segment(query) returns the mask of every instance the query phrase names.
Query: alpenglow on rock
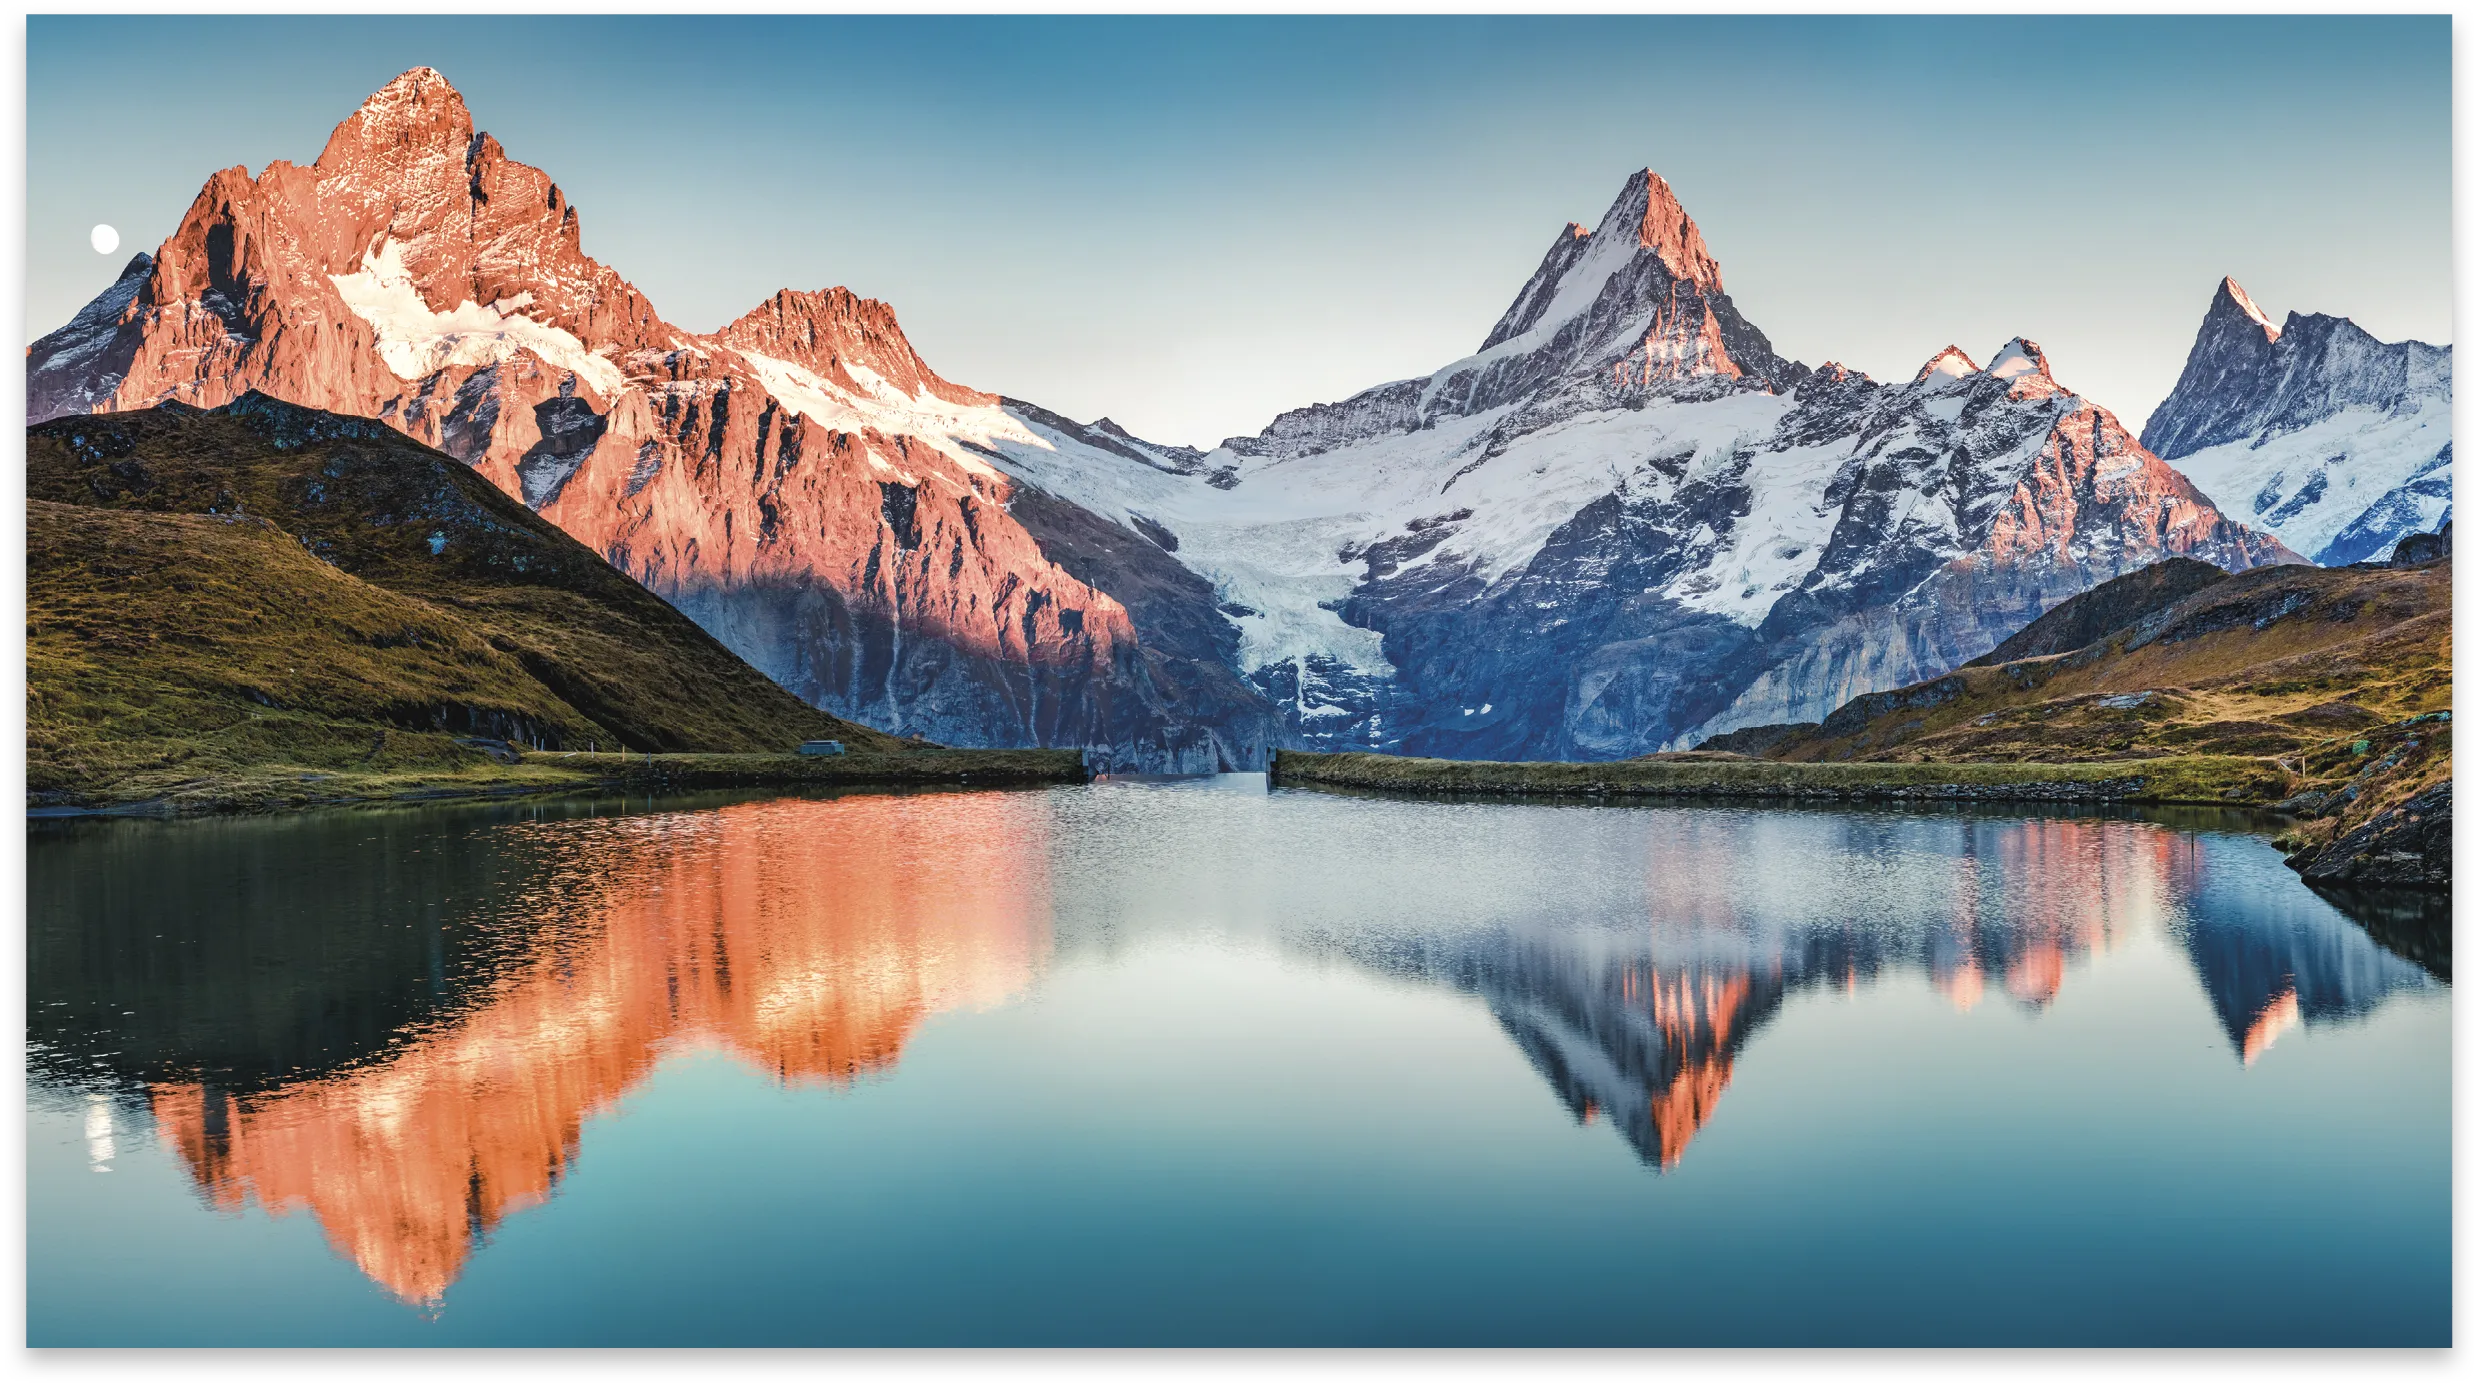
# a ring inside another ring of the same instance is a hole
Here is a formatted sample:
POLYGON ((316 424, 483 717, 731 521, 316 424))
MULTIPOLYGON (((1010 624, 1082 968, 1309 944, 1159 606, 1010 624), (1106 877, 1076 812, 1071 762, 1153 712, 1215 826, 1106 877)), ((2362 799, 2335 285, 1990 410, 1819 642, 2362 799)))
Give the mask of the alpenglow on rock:
POLYGON ((1275 744, 1511 757, 1630 756, 1742 725, 1811 720, 1857 694, 1941 674, 2079 590, 2170 555, 2237 568, 2294 556, 2221 512, 2100 408, 2058 385, 2035 344, 2011 342, 1985 367, 1948 348, 1905 384, 1786 360, 1728 298, 1718 261, 1664 179, 1637 172, 1591 231, 1567 224, 1476 351, 1428 375, 1282 414, 1261 433, 1205 449, 1162 445, 945 380, 911 347, 889 307, 842 289, 781 292, 714 334, 676 328, 616 272, 583 254, 579 215, 545 173, 509 159, 438 72, 412 70, 339 125, 315 164, 215 173, 169 240, 28 353, 31 415, 226 401, 250 391, 385 422, 462 460, 679 607, 742 657, 811 703, 854 720, 962 745, 1080 745, 1100 768, 1257 769, 1275 744))
POLYGON ((2144 424, 2143 443, 2172 461, 2232 515, 2277 534, 2288 546, 2328 566, 2382 557, 2406 534, 2437 529, 2451 510, 2451 350, 2414 341, 2382 343, 2344 317, 2291 313, 2277 328, 2233 279, 2224 278, 2215 293, 2176 388, 2144 424))
MULTIPOLYGON (((1089 565, 1074 545, 1146 551, 1138 534, 1094 523, 1057 542, 1019 523, 1020 489, 975 450, 999 437, 1039 446, 993 397, 944 381, 913 352, 889 307, 842 290, 779 294, 715 335, 677 329, 616 272, 583 254, 578 213, 545 173, 509 159, 439 72, 419 67, 392 81, 337 127, 315 165, 216 172, 166 243, 28 353, 30 418, 178 402, 212 408, 254 390, 315 408, 379 419, 462 460, 677 605, 741 656, 809 702, 855 719, 960 745, 1083 745, 1099 764, 1204 770, 1262 761, 1273 716, 1219 658, 1213 630, 1140 636, 1126 604, 1076 575, 1089 565)), ((1160 589, 1197 581, 1177 571, 1148 579, 1160 589)))

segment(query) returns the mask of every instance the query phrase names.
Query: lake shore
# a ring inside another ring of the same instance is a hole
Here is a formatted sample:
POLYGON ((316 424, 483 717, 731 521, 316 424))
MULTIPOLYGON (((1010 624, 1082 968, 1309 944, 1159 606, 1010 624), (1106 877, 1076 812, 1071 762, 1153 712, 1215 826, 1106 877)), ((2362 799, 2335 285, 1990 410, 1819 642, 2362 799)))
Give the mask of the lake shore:
POLYGON ((1285 750, 1275 753, 1268 775, 1271 783, 1420 793, 1695 800, 1848 801, 1991 800, 2258 807, 2277 802, 2287 791, 2287 777, 2275 764, 2248 757, 2205 756, 2065 764, 1873 762, 1777 762, 1744 757, 1690 757, 1601 762, 1513 762, 1459 761, 1358 752, 1319 753, 1285 750))
POLYGON ((29 806, 28 818, 106 816, 179 817, 214 814, 258 814, 355 805, 491 800, 591 792, 650 794, 728 788, 896 787, 950 785, 988 787, 1080 783, 1092 778, 1078 749, 969 750, 925 748, 898 752, 811 756, 782 753, 685 753, 648 755, 582 752, 522 752, 513 763, 490 762, 452 770, 408 773, 331 773, 272 767, 238 775, 211 776, 144 797, 79 796, 29 806))
MULTIPOLYGON (((1936 803, 2003 802, 2145 806, 2195 805, 2290 814, 2323 810, 2327 794, 2299 795, 2300 778, 2273 759, 2236 756, 2190 756, 2070 763, 1883 761, 1789 762, 1720 753, 1692 753, 1614 762, 1478 762, 1367 754, 1285 751, 1276 752, 1267 776, 1270 784, 1411 795, 1646 801, 1815 803, 1936 803)), ((2449 779, 2415 797, 2345 817, 2298 820, 2274 839, 2291 868, 2317 886, 2437 891, 2449 888, 2449 779)), ((2378 778, 2390 761, 2369 761, 2361 779, 2378 778)), ((2359 741, 2353 754, 2365 761, 2369 742, 2359 741)))

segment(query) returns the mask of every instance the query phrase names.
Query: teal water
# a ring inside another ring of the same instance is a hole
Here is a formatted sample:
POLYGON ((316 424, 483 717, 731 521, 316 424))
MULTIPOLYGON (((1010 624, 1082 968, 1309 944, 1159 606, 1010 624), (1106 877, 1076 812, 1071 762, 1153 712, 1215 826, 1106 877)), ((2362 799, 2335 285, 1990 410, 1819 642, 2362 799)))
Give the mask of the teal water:
POLYGON ((2397 900, 2327 899, 2302 886, 2252 824, 2214 817, 2162 819, 1429 803, 1329 796, 1228 776, 1029 791, 349 812, 261 820, 47 825, 29 832, 28 1338, 60 1344, 2443 1344, 2450 1339, 2449 963, 2435 914, 2397 900))

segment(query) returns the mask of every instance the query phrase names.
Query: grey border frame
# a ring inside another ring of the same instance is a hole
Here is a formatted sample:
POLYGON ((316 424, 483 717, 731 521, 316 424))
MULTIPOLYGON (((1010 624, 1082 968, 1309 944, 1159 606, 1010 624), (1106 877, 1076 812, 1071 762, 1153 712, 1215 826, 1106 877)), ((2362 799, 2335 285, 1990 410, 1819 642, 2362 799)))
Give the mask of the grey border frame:
MULTIPOLYGON (((0 1235, 18 1250, 0 1263, 0 1381, 1921 1381, 2478 1381, 2478 1273, 2453 1276, 2453 1345, 2445 1349, 1581 1349, 403 1349, 26 1349, 25 1340, 25 1199, 0 1200, 0 1235)), ((485 15, 512 10, 559 15, 701 11, 695 0, 532 0, 511 6, 480 0, 436 0, 427 6, 377 0, 247 0, 229 5, 161 0, 83 6, 73 0, 0 1, 0 249, 25 264, 25 14, 209 12, 485 15)), ((2478 0, 2186 0, 2046 0, 2036 10, 2054 15, 2253 14, 2453 15, 2453 264, 2478 235, 2478 101, 2467 94, 2478 74, 2478 0)), ((732 12, 979 12, 983 15, 1130 12, 1515 12, 1519 1, 1357 0, 1349 5, 1310 5, 1302 0, 951 0, 881 0, 872 6, 820 0, 732 0, 732 12)), ((1765 12, 1769 15, 1965 15, 2026 12, 2001 0, 1908 0, 1880 6, 1830 0, 1563 0, 1558 12, 1765 12)), ((25 433, 0 428, 0 456, 10 477, 0 529, 0 607, 19 628, 25 620, 25 433)), ((0 951, 0 1009, 12 1034, 25 1034, 25 837, 4 836, 0 860, 15 888, 0 906, 13 946, 0 951)), ((2455 1085, 2453 1105, 2453 1266, 2472 1267, 2478 1216, 2462 1176, 2478 1149, 2478 1112, 2455 1085)), ((0 1165, 25 1184, 25 1045, 9 1044, 0 1065, 0 1165)), ((25 793, 25 701, 7 702, 7 791, 14 802, 25 793)), ((2453 991, 2453 1063, 2457 1074, 2478 1074, 2478 1027, 2453 991)), ((0 323, 25 318, 25 275, 0 272, 0 323)), ((0 418, 25 420, 25 372, 0 372, 0 418)), ((2455 273, 2452 340, 2470 340, 2478 306, 2455 273)), ((6 640, 9 687, 25 688, 25 644, 6 640)), ((2467 456, 2478 422, 2468 413, 2452 422, 2456 456, 2467 456)), ((2458 820, 2452 850, 2467 859, 2478 828, 2458 820)), ((2452 634, 2465 643, 2478 617, 2457 602, 2452 634)), ((2471 908, 2455 898, 2452 937, 2466 937, 2471 908)), ((2478 563, 2466 549, 2453 567, 2453 586, 2478 563)), ((2456 683, 2452 708, 2466 720, 2469 703, 2456 683)))

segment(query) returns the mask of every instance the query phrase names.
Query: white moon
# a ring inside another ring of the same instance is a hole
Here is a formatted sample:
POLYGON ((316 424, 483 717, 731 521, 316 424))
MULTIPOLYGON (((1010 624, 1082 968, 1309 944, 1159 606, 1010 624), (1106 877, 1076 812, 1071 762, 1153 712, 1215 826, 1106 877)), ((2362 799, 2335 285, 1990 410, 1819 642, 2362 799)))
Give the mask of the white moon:
POLYGON ((97 224, 90 233, 90 241, 96 253, 108 255, 114 252, 119 244, 119 234, 115 228, 107 224, 97 224))

